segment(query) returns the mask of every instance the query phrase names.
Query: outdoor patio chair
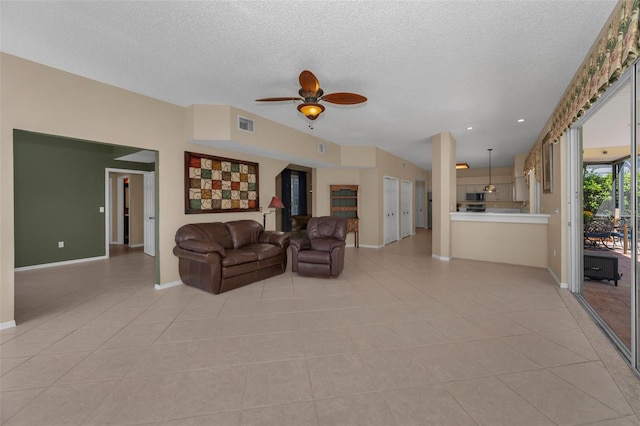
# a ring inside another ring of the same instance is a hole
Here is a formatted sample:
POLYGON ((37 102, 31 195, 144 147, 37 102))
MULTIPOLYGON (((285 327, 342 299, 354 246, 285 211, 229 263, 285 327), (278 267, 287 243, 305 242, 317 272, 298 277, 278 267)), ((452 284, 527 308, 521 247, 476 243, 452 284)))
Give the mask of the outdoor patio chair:
POLYGON ((612 248, 615 243, 614 238, 615 229, 614 228, 614 222, 607 218, 594 218, 585 224, 584 235, 585 244, 588 244, 594 247, 600 244, 607 248, 612 248))

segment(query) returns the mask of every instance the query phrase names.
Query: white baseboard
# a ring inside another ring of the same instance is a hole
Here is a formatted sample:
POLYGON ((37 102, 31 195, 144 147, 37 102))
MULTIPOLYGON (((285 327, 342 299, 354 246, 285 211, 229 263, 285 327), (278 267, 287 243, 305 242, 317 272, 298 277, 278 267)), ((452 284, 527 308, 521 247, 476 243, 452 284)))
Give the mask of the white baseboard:
POLYGON ((371 248, 378 249, 384 247, 384 245, 374 245, 360 244, 359 247, 367 248, 371 248))
POLYGON ((137 244, 129 245, 130 248, 133 248, 144 247, 144 243, 140 244, 137 244))
POLYGON ((438 260, 443 261, 450 261, 451 259, 451 257, 446 257, 433 254, 432 253, 432 257, 438 260))
POLYGON ((153 287, 157 290, 161 290, 177 286, 182 285, 183 285, 183 282, 180 280, 176 281, 163 284, 155 284, 155 287, 153 287))
POLYGON ((1 323, 0 324, 0 330, 3 330, 16 327, 16 323, 15 320, 11 320, 13 321, 9 321, 1 323))
POLYGON ((34 265, 16 268, 15 269, 16 272, 23 271, 33 270, 37 269, 68 265, 92 261, 108 259, 108 256, 97 256, 99 257, 86 258, 63 261, 44 264, 34 265))
POLYGON ((568 284, 566 283, 561 283, 561 282, 550 267, 547 267, 548 272, 549 272, 556 283, 560 288, 568 288, 568 284))

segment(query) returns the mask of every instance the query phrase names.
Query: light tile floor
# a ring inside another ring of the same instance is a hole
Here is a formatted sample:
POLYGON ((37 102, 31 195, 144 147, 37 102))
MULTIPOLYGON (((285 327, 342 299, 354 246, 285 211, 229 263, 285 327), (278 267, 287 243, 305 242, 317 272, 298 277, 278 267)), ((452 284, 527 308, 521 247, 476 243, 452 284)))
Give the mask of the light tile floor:
POLYGON ((460 260, 444 262, 431 259, 430 232, 420 230, 417 235, 380 249, 348 248, 345 270, 337 280, 304 278, 290 272, 220 295, 213 295, 185 286, 154 290, 154 260, 137 251, 102 261, 16 273, 16 328, 1 331, 1 422, 7 425, 115 424, 178 425, 510 425, 640 425, 640 382, 569 293, 559 289, 545 269, 460 260))

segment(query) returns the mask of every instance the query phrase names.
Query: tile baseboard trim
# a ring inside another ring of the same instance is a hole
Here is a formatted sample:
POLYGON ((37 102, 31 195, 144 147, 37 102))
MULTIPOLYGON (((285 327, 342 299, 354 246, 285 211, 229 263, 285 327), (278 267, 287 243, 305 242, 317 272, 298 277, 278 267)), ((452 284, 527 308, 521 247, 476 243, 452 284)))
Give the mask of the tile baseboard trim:
POLYGON ((36 265, 32 265, 23 267, 15 268, 16 272, 32 270, 52 267, 69 265, 74 264, 107 259, 109 258, 106 256, 97 256, 99 257, 84 258, 65 261, 56 262, 36 265))
POLYGON ((155 290, 161 290, 177 286, 182 285, 183 285, 183 282, 180 280, 176 281, 163 284, 155 284, 155 290))
POLYGON ((15 320, 11 320, 13 321, 9 321, 1 323, 0 324, 0 330, 3 330, 16 327, 16 323, 15 320))
POLYGON ((384 245, 375 245, 359 244, 359 247, 367 248, 371 248, 378 249, 384 247, 384 245))

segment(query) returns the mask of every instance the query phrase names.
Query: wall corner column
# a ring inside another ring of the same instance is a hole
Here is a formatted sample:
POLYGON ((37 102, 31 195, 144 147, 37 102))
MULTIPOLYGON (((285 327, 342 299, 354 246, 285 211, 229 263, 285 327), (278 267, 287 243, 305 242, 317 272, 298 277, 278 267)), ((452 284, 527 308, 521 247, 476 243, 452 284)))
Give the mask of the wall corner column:
POLYGON ((432 257, 441 260, 448 261, 451 257, 451 221, 449 213, 455 211, 456 201, 456 172, 455 168, 456 154, 456 142, 450 132, 443 132, 431 137, 432 147, 432 211, 433 215, 432 222, 432 257))

